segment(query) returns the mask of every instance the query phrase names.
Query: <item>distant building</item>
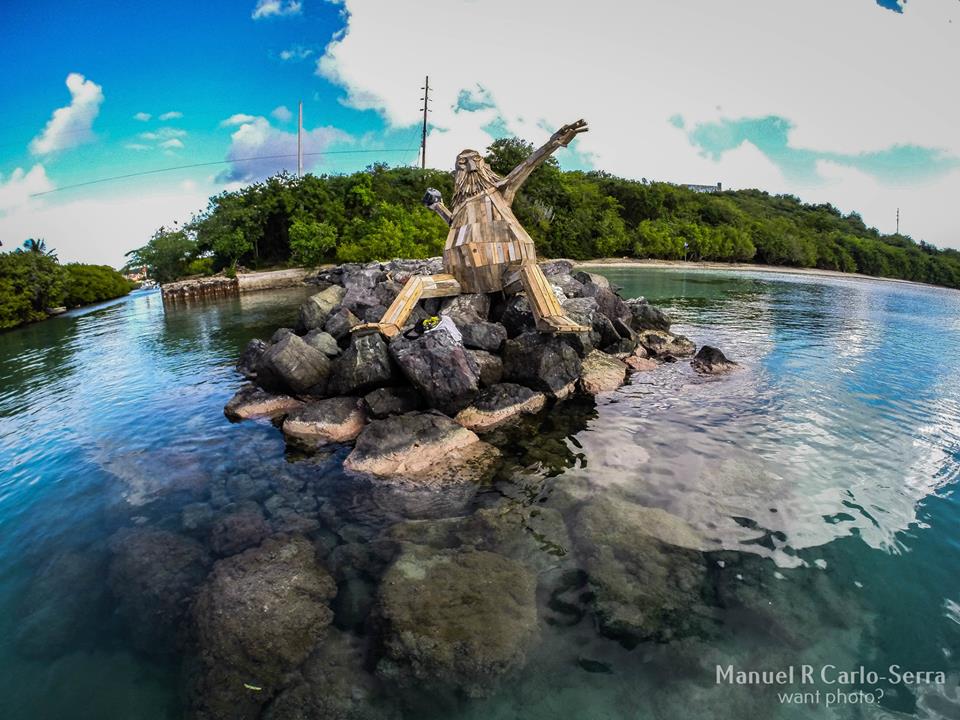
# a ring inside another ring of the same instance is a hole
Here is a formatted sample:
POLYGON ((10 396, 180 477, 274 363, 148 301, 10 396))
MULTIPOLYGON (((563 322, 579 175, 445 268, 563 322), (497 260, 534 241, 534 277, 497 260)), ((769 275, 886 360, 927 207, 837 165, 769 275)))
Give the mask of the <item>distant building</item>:
POLYGON ((714 185, 690 184, 682 184, 681 186, 696 192, 711 193, 715 193, 722 192, 722 183, 719 182, 714 185))
POLYGON ((144 265, 137 271, 132 271, 124 275, 124 277, 133 282, 142 282, 147 279, 148 275, 147 267, 144 265))

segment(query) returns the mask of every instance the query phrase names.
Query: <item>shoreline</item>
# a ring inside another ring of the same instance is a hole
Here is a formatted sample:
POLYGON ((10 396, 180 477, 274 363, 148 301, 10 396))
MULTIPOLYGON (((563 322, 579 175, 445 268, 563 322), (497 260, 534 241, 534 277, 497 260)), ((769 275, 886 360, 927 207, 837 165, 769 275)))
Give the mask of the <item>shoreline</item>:
POLYGON ((957 292, 956 288, 897 278, 884 277, 815 268, 805 268, 746 263, 726 263, 722 262, 613 258, 600 258, 587 261, 568 260, 577 268, 598 267, 646 267, 664 269, 723 270, 760 272, 840 278, 899 283, 957 292))

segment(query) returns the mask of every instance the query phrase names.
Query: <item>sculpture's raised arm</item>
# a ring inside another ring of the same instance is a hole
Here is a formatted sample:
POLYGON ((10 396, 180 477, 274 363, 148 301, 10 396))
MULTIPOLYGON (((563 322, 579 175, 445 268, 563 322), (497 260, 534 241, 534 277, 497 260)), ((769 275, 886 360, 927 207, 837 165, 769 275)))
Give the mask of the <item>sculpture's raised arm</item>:
POLYGON ((532 172, 538 167, 555 151, 560 147, 566 147, 576 135, 589 129, 585 120, 581 119, 573 123, 565 125, 555 132, 548 141, 512 170, 500 183, 501 192, 508 203, 512 201, 516 193, 532 172))
POLYGON ((447 225, 450 225, 452 220, 452 214, 448 208, 444 205, 440 191, 434 188, 428 188, 422 200, 423 204, 429 209, 433 211, 437 214, 445 221, 447 225))

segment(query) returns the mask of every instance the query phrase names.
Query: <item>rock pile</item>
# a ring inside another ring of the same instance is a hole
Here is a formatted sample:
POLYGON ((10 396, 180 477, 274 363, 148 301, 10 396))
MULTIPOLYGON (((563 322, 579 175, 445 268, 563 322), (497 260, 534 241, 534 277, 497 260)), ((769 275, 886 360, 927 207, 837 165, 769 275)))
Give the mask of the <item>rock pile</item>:
POLYGON ((445 468, 470 466, 478 473, 488 466, 496 451, 476 437, 580 393, 595 395, 618 389, 633 372, 650 370, 662 363, 693 356, 696 348, 688 338, 670 332, 671 318, 643 299, 624 300, 605 277, 575 269, 567 260, 541 264, 569 316, 591 329, 580 334, 552 335, 537 332, 526 295, 472 294, 423 300, 416 307, 405 330, 390 340, 373 331, 350 332, 357 323, 377 321, 410 276, 442 272, 439 258, 422 261, 397 260, 386 263, 348 264, 324 270, 313 280, 321 289, 300 307, 295 328, 280 328, 269 341, 251 340, 236 366, 253 384, 244 386, 224 409, 230 419, 261 417, 285 418, 281 426, 290 442, 318 450, 334 444, 357 443, 344 465, 348 470, 410 481, 443 482, 445 468), (432 315, 449 317, 457 333, 444 328, 418 333, 416 323, 432 315))

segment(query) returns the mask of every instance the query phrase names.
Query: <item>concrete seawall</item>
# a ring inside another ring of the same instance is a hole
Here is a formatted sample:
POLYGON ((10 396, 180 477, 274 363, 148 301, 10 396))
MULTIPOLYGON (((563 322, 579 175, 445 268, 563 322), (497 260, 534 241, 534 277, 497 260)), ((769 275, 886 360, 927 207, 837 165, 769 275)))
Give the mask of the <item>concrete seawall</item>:
POLYGON ((301 268, 293 268, 280 270, 239 274, 234 278, 220 276, 195 278, 163 284, 161 288, 163 300, 174 302, 227 296, 256 291, 290 287, 301 285, 314 272, 301 268))

